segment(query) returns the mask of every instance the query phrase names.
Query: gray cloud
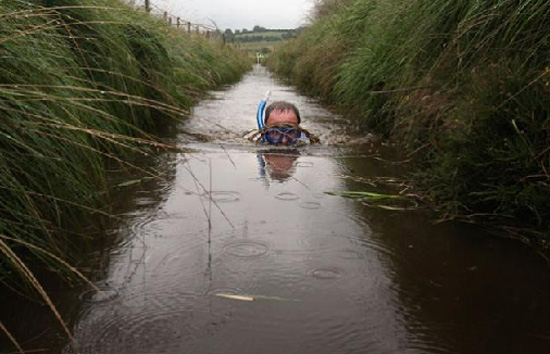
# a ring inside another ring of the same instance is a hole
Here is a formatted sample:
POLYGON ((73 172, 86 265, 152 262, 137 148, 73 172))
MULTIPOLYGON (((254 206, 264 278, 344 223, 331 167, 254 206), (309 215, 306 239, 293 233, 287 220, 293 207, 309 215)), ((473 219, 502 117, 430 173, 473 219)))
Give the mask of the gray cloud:
POLYGON ((168 11, 174 15, 198 23, 210 24, 215 23, 222 30, 226 28, 237 29, 245 28, 250 29, 256 25, 268 28, 294 28, 306 23, 308 15, 314 0, 151 0, 152 5, 168 11))

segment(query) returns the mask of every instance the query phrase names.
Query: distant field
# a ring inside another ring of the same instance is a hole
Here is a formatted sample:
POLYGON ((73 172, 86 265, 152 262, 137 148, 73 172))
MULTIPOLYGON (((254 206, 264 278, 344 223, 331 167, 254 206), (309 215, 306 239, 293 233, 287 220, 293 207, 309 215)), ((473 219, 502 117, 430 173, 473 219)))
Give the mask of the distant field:
POLYGON ((253 53, 259 52, 266 53, 272 52, 275 46, 291 38, 295 37, 298 31, 293 29, 289 30, 271 30, 242 33, 235 34, 230 41, 237 49, 253 53))
POLYGON ((258 36, 276 38, 282 38, 283 34, 291 32, 291 31, 284 32, 278 31, 271 31, 267 32, 256 32, 244 33, 236 34, 235 36, 236 40, 243 38, 254 37, 258 36))
POLYGON ((258 42, 235 43, 234 46, 238 49, 245 51, 259 52, 263 50, 261 49, 268 48, 271 52, 273 49, 275 44, 280 42, 266 41, 261 41, 259 42, 258 42))
POLYGON ((277 42, 284 41, 297 36, 297 30, 268 30, 264 31, 260 31, 232 34, 231 41, 235 43, 265 42, 277 42))

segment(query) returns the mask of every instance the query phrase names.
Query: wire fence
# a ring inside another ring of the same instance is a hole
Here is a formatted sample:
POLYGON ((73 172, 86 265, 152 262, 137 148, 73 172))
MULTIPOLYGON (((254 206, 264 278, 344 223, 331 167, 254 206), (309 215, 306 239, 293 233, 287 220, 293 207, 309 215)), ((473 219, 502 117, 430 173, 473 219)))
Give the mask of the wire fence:
POLYGON ((223 33, 214 25, 209 25, 198 23, 185 19, 180 16, 172 14, 156 5, 152 0, 127 0, 125 1, 135 8, 150 13, 151 15, 163 20, 170 25, 176 28, 191 34, 201 35, 209 39, 222 40, 225 42, 223 33))

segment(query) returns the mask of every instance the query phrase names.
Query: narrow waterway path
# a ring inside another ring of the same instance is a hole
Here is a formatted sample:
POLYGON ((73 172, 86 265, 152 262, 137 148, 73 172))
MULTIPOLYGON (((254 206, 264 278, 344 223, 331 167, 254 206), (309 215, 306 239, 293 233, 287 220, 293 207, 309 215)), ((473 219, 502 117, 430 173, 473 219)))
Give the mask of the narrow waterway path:
MULTIPOLYGON (((427 215, 419 211, 399 212, 372 208, 357 201, 325 194, 333 190, 358 190, 367 186, 348 177, 394 176, 400 173, 400 165, 385 162, 385 147, 369 137, 356 137, 349 123, 272 78, 263 68, 258 66, 239 83, 216 93, 196 106, 189 120, 181 124, 178 144, 187 152, 170 155, 159 168, 174 177, 141 190, 127 201, 132 206, 123 214, 129 227, 110 231, 118 234, 121 241, 107 251, 108 257, 97 281, 107 291, 101 296, 82 294, 74 320, 75 337, 81 353, 121 354, 158 353, 227 354, 470 353, 547 353, 550 346, 550 277, 547 265, 520 245, 488 235, 472 227, 454 224, 433 225, 427 215), (269 89, 274 99, 292 101, 301 109, 305 128, 320 135, 323 144, 291 150, 257 146, 241 138, 244 132, 254 127, 255 106, 269 89)), ((70 345, 61 351, 72 354, 70 345)))

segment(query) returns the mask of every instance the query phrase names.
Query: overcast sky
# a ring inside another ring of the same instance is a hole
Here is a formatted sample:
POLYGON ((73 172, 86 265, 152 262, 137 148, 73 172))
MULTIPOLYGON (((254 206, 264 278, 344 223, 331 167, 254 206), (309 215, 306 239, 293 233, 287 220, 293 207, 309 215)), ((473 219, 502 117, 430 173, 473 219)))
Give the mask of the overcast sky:
POLYGON ((229 28, 233 30, 246 28, 250 30, 256 25, 267 28, 295 28, 306 23, 309 12, 313 5, 313 0, 150 0, 152 4, 159 8, 165 9, 174 15, 183 19, 209 25, 213 22, 222 30, 229 28))

